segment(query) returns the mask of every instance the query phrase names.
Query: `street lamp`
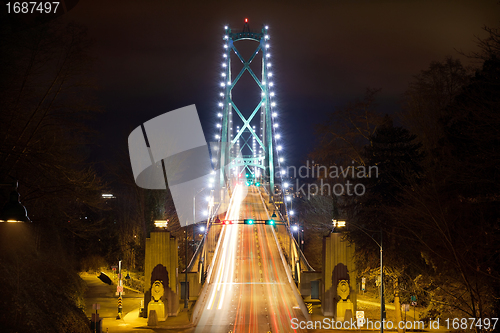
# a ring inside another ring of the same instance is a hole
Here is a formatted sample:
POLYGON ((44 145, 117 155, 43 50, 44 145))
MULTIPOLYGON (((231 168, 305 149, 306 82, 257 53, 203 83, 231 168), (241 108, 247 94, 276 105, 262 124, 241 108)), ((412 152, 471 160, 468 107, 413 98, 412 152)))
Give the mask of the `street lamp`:
POLYGON ((31 222, 27 215, 26 208, 20 203, 19 198, 20 196, 16 189, 10 193, 9 197, 9 201, 5 204, 0 214, 0 222, 31 222))
MULTIPOLYGON (((348 225, 352 225, 364 233, 376 243, 380 249, 380 287, 381 301, 380 309, 381 307, 380 318, 380 332, 383 333, 384 328, 385 312, 384 290, 383 269, 383 237, 382 230, 380 230, 381 238, 379 243, 369 234, 359 226, 351 222, 348 225)), ((335 220, 332 220, 333 224, 333 230, 339 227, 343 227, 346 225, 345 221, 339 221, 335 220)))

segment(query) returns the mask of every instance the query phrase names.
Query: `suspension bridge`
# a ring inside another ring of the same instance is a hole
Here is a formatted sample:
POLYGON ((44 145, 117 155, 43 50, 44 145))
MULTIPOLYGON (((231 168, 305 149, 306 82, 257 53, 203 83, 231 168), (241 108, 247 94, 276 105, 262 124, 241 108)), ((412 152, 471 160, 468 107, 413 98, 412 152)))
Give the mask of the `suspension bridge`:
POLYGON ((216 172, 212 181, 220 186, 210 205, 205 235, 188 268, 191 284, 199 283, 201 289, 197 298, 193 314, 197 332, 299 332, 291 328, 291 319, 305 320, 310 316, 297 287, 303 271, 312 271, 293 236, 289 217, 292 213, 287 205, 293 199, 284 177, 285 173, 283 169, 284 158, 278 121, 279 113, 274 81, 269 30, 267 25, 258 32, 253 32, 246 19, 241 32, 233 32, 228 26, 224 28, 219 98, 215 139, 219 142, 212 151, 212 163, 216 172))

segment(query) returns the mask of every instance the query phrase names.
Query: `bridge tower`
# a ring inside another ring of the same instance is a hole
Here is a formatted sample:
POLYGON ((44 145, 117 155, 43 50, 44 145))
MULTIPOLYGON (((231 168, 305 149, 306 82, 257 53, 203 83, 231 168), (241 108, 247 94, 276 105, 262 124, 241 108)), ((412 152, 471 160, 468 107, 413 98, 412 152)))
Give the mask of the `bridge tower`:
MULTIPOLYGON (((247 19, 245 19, 243 30, 239 32, 234 32, 226 25, 223 38, 224 46, 220 87, 219 105, 218 116, 221 122, 217 124, 218 132, 215 137, 220 143, 218 152, 212 151, 213 161, 218 172, 217 178, 221 188, 227 186, 231 188, 241 178, 250 178, 245 181, 267 183, 270 194, 274 194, 275 176, 275 168, 279 170, 281 179, 280 163, 285 160, 280 155, 282 147, 279 142, 281 136, 277 132, 277 108, 275 98, 269 38, 268 26, 264 26, 260 32, 252 32, 247 19), (241 103, 237 105, 233 99, 233 95, 237 89, 244 89, 239 91, 240 96, 260 96, 257 104, 241 103), (239 88, 242 76, 248 72, 256 84, 254 89, 239 88), (246 56, 238 49, 246 44, 246 50, 250 41, 255 48, 252 54, 246 56), (238 71, 233 71, 239 61, 243 67, 238 71), (241 125, 235 126, 236 122, 241 125)), ((269 195, 271 202, 274 195, 269 195)))

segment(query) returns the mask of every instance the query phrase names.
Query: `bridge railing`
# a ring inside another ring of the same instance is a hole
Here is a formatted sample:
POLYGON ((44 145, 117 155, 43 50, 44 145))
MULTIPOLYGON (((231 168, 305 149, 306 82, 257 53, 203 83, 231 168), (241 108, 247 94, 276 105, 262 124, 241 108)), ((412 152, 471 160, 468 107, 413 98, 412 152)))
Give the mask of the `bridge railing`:
POLYGON ((218 212, 220 208, 221 204, 220 202, 215 206, 206 222, 205 231, 202 238, 193 255, 190 262, 187 267, 187 272, 192 272, 196 268, 198 272, 203 274, 207 269, 207 265, 211 262, 212 256, 208 255, 211 253, 213 254, 213 251, 211 251, 211 247, 216 248, 213 244, 216 237, 217 239, 216 230, 221 228, 213 221, 218 217, 218 212), (202 267, 200 270, 200 262, 202 267))
MULTIPOLYGON (((281 210, 276 205, 275 200, 273 200, 271 206, 274 210, 279 216, 282 221, 286 221, 286 225, 277 225, 277 230, 278 238, 281 244, 282 250, 283 250, 288 261, 291 266, 295 266, 296 263, 290 263, 290 258, 294 258, 298 257, 299 261, 299 271, 315 271, 313 267, 309 264, 305 256, 301 250, 299 245, 293 235, 290 224, 288 212, 288 208, 284 199, 284 195, 282 192, 280 198, 283 203, 285 214, 282 214, 281 210)), ((268 196, 270 195, 267 186, 263 186, 265 191, 268 196)), ((271 212, 271 208, 270 210, 268 206, 269 212, 271 212)))

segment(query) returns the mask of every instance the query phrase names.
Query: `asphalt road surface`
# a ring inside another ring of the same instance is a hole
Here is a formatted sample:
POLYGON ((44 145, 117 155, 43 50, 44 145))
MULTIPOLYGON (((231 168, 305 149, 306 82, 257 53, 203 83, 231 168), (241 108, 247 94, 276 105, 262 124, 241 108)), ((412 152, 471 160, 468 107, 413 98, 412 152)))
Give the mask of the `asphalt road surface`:
MULTIPOLYGON (((202 313, 195 332, 300 332, 291 328, 291 318, 297 318, 304 319, 289 282, 291 278, 287 273, 282 259, 280 255, 273 230, 273 226, 261 224, 248 225, 240 224, 224 225, 217 249, 216 261, 208 281, 208 292, 203 304, 202 313)), ((262 220, 270 218, 257 188, 253 186, 248 188, 248 194, 244 197, 242 185, 236 187, 233 196, 226 218, 235 220, 252 218, 262 220)))

